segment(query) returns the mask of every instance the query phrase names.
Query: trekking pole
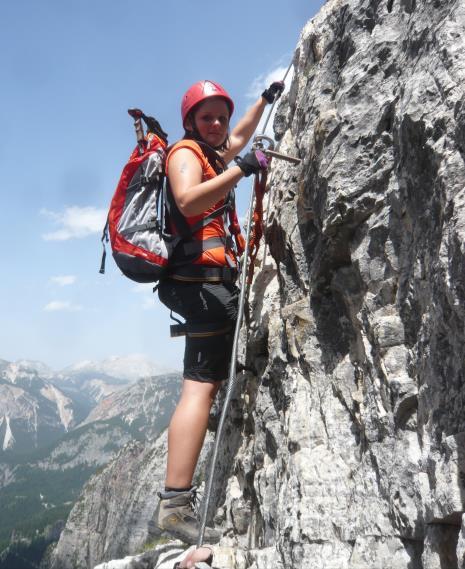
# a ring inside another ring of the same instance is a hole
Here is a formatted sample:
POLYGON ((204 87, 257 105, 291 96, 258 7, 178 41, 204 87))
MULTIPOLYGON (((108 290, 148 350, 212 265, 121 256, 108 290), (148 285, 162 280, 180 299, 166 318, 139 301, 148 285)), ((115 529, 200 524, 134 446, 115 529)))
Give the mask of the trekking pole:
MULTIPOLYGON (((254 209, 254 183, 252 188, 247 216, 246 237, 241 270, 241 283, 237 317, 234 335, 227 387, 221 415, 216 434, 210 467, 207 479, 197 547, 201 547, 203 543, 209 506, 212 492, 214 478, 219 451, 219 448, 230 403, 237 382, 236 373, 236 364, 240 332, 242 323, 247 285, 247 268, 249 256, 249 247, 252 221, 254 209)), ((258 142, 264 139, 272 140, 264 134, 270 117, 274 108, 277 99, 276 98, 271 107, 263 128, 263 134, 254 138, 254 142, 258 142)), ((290 70, 292 62, 286 72, 283 80, 285 80, 290 70)), ((277 156, 275 152, 275 157, 282 158, 290 158, 283 155, 277 156)), ((255 173, 255 178, 259 175, 255 173)))

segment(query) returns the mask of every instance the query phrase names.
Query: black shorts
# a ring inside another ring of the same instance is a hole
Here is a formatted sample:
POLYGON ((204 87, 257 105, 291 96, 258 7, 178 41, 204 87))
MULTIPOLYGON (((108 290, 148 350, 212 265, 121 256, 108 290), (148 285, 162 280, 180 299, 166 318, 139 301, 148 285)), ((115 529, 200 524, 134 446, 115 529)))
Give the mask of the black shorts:
POLYGON ((184 378, 207 382, 222 381, 228 377, 238 306, 239 289, 233 283, 183 282, 170 279, 166 279, 160 283, 158 290, 159 298, 167 307, 184 318, 186 322, 187 329, 184 359, 184 378))

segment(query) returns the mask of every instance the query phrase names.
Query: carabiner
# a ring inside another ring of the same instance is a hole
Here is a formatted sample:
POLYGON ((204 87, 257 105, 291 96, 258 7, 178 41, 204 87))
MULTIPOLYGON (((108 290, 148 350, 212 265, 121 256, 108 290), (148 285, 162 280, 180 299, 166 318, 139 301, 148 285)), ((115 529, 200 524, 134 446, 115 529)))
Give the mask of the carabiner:
POLYGON ((252 144, 252 149, 255 150, 261 150, 266 153, 267 149, 273 151, 275 147, 275 143, 273 139, 270 137, 263 134, 262 134, 255 136, 255 137, 252 144), (264 146, 263 142, 265 142, 269 143, 267 147, 264 146))
POLYGON ((284 160, 290 162, 294 164, 300 164, 301 160, 298 158, 286 155, 275 151, 275 143, 273 139, 265 135, 257 135, 254 139, 252 146, 252 150, 261 150, 266 156, 273 157, 277 159, 284 160), (266 148, 262 142, 267 142, 268 146, 266 148))

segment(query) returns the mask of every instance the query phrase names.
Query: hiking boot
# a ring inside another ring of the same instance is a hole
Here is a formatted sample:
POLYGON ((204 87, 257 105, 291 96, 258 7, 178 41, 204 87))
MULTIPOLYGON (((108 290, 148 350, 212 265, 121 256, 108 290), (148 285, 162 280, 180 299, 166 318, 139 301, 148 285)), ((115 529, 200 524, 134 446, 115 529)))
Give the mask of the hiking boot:
MULTIPOLYGON (((200 524, 196 509, 196 489, 195 487, 188 491, 177 492, 179 491, 159 492, 160 499, 157 524, 159 529, 188 544, 196 544, 198 539, 200 528, 200 524)), ((217 543, 221 536, 220 532, 211 528, 206 527, 204 537, 205 541, 209 543, 217 543)))

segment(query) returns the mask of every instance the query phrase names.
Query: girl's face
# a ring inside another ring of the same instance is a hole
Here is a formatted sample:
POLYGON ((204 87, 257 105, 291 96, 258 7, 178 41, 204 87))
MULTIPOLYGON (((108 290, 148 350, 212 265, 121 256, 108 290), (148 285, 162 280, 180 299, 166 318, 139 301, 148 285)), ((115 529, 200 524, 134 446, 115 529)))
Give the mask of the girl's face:
POLYGON ((194 118, 195 125, 201 137, 206 143, 215 148, 223 144, 228 136, 229 120, 229 108, 225 100, 221 98, 214 97, 206 100, 200 104, 199 108, 195 111, 194 118))

